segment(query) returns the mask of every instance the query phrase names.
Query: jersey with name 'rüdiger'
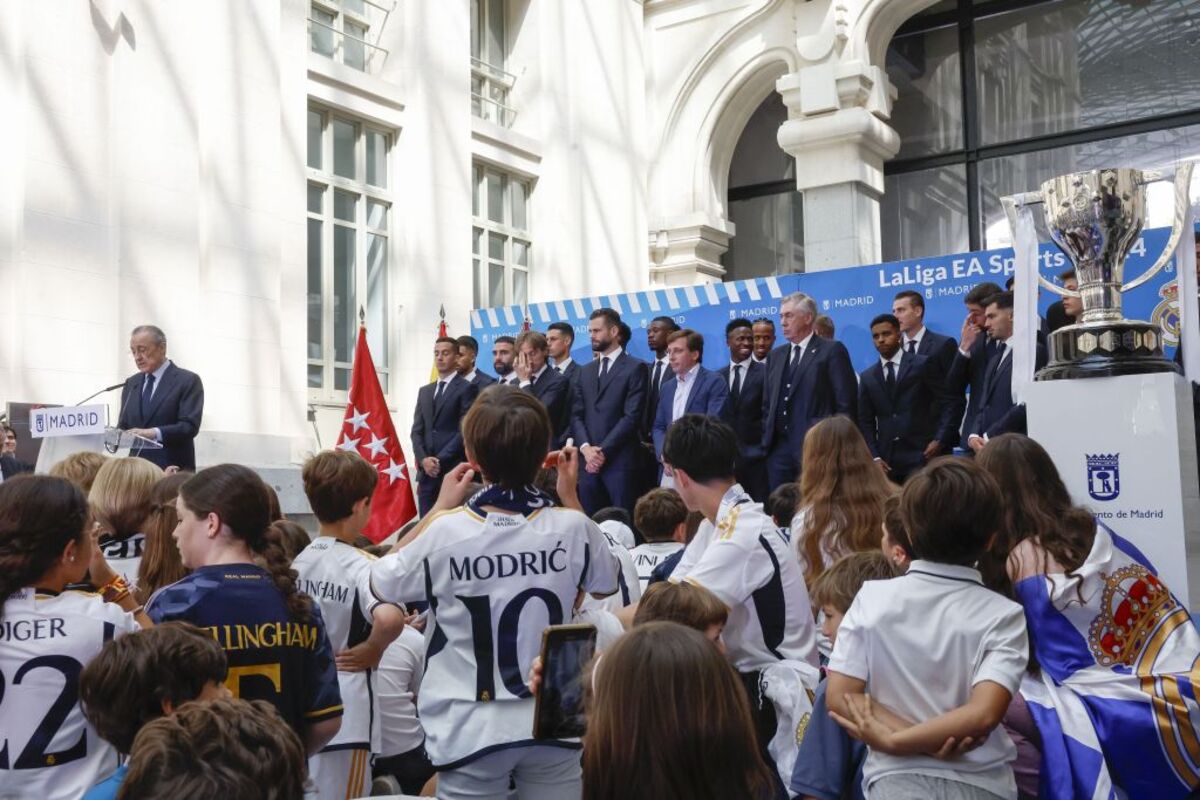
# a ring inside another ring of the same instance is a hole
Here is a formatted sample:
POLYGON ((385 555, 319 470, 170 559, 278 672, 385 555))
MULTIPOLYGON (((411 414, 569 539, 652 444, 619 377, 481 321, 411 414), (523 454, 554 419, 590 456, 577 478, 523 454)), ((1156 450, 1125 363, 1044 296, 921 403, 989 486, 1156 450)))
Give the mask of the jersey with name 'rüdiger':
POLYGON ((303 737, 305 725, 343 715, 335 662, 319 608, 314 603, 309 621, 292 621, 283 595, 275 586, 268 571, 256 565, 241 563, 200 567, 181 580, 157 591, 147 604, 147 613, 155 623, 176 620, 188 621, 210 633, 226 653, 229 668, 226 684, 233 694, 243 699, 262 699, 274 704, 286 721, 303 737))
MULTIPOLYGON (((311 543, 291 562, 299 577, 298 589, 311 597, 320 606, 330 643, 335 653, 351 648, 365 641, 370 634, 374 609, 381 604, 370 592, 370 569, 375 556, 330 536, 321 536, 311 543)), ((350 672, 338 671, 338 679, 344 710, 341 729, 323 750, 362 748, 378 752, 380 736, 378 716, 373 713, 376 677, 373 671, 350 672)))
POLYGON ((133 616, 91 592, 67 590, 57 594, 27 587, 11 595, 4 603, 0 624, 0 798, 37 798, 41 800, 73 800, 115 771, 119 763, 116 750, 97 735, 84 717, 79 704, 79 676, 84 666, 99 653, 105 642, 138 629, 133 616))
POLYGON ((438 514, 420 536, 404 548, 373 563, 372 588, 378 598, 391 602, 429 601, 426 641, 426 669, 417 704, 427 737, 426 747, 434 764, 444 769, 457 767, 490 751, 533 744, 578 747, 578 742, 532 739, 534 701, 525 682, 546 626, 569 622, 579 590, 604 595, 617 591, 617 563, 601 530, 580 511, 545 507, 527 515, 490 513, 484 518, 465 507, 438 514))

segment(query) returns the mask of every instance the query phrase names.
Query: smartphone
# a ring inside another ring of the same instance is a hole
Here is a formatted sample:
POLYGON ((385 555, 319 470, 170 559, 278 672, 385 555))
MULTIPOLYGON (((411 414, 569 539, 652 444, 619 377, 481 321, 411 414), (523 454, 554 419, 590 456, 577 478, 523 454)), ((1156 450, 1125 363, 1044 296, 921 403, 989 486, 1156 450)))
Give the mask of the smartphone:
POLYGON ((582 737, 586 728, 584 708, 583 671, 595 652, 597 633, 595 625, 566 624, 547 627, 543 634, 541 653, 542 665, 542 679, 535 706, 533 739, 561 739, 582 737))

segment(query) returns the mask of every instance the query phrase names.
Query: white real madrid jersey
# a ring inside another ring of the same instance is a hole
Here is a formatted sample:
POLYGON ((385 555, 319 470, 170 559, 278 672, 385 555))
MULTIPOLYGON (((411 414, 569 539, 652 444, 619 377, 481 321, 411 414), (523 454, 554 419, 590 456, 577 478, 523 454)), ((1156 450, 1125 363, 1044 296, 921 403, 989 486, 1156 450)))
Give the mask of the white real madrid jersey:
MULTIPOLYGON (((549 625, 569 622, 579 591, 604 595, 616 592, 618 564, 599 528, 579 511, 544 507, 527 516, 491 513, 484 519, 465 507, 439 514, 416 540, 398 552, 376 561, 372 568, 372 586, 377 598, 391 602, 429 601, 425 646, 426 667, 417 706, 427 735, 426 748, 435 766, 452 769, 488 751, 531 744, 534 702, 525 682, 534 658, 539 654, 543 630, 549 625)), ((575 748, 578 743, 537 741, 575 748)))
POLYGON ((646 588, 653 571, 662 561, 678 552, 684 545, 674 541, 666 541, 664 542, 648 542, 634 548, 630 551, 643 593, 646 588))
POLYGON ((611 613, 615 613, 628 606, 641 601, 642 585, 631 553, 608 532, 601 528, 602 535, 606 538, 610 551, 619 564, 618 579, 618 592, 603 598, 585 597, 583 607, 587 609, 603 610, 611 613))
MULTIPOLYGON (((291 562, 299 577, 298 589, 312 598, 319 605, 333 653, 354 647, 367 639, 371 630, 373 610, 381 603, 370 592, 370 571, 374 556, 332 537, 322 535, 313 541, 291 562)), ((379 721, 373 709, 376 676, 373 671, 355 672, 338 671, 338 682, 344 708, 341 729, 322 751, 358 748, 378 750, 380 738, 379 721)))
POLYGON ((101 536, 97 543, 110 567, 127 582, 130 588, 136 587, 139 569, 145 544, 146 534, 138 532, 122 540, 107 536, 101 536))
POLYGON ((68 590, 56 595, 25 587, 6 600, 0 620, 0 798, 37 798, 41 800, 73 800, 113 773, 118 765, 116 750, 97 735, 81 713, 78 693, 80 672, 109 639, 137 630, 138 626, 131 615, 93 593, 68 590))
POLYGON ((671 581, 687 580, 710 590, 729 608, 729 617, 722 635, 731 662, 739 672, 752 672, 784 659, 806 662, 817 667, 816 630, 803 576, 795 559, 770 516, 735 483, 722 499, 714 525, 704 522, 673 572, 671 581))

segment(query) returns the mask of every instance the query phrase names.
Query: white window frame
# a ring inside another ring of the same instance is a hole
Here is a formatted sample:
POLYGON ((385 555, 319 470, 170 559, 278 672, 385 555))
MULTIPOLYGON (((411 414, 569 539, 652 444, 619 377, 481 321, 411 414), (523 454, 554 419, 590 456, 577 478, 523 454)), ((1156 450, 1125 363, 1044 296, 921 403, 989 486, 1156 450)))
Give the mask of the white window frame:
POLYGON ((517 77, 506 70, 509 51, 508 34, 508 0, 501 0, 501 18, 498 23, 492 19, 491 5, 496 0, 471 0, 474 7, 472 15, 471 94, 472 114, 476 117, 496 123, 504 127, 512 127, 517 112, 509 103, 509 94, 515 83, 517 77), (496 24, 500 25, 499 38, 501 52, 497 54, 489 51, 488 43, 492 40, 491 29, 496 24), (480 44, 477 52, 475 46, 476 38, 480 44))
POLYGON ((368 73, 374 73, 387 57, 388 52, 371 41, 372 22, 367 13, 367 7, 378 9, 386 16, 392 10, 369 0, 362 0, 364 7, 362 12, 347 8, 340 0, 310 0, 309 11, 309 51, 328 58, 349 68, 368 73), (355 60, 347 58, 347 40, 354 42, 362 50, 360 66, 355 60), (316 37, 326 35, 332 38, 331 51, 326 52, 316 46, 316 37), (317 19, 318 12, 331 16, 332 20, 317 19), (348 27, 361 29, 347 31, 348 27))
POLYGON ((489 289, 490 268, 492 264, 503 267, 503 301, 500 305, 527 304, 532 291, 532 278, 534 269, 532 201, 534 181, 526 177, 506 172, 490 164, 476 161, 472 167, 473 200, 472 252, 473 302, 476 308, 493 306, 489 289), (497 222, 488 218, 487 176, 495 176, 501 180, 502 190, 503 222, 497 222), (525 229, 513 227, 514 184, 524 185, 525 194, 525 229), (502 258, 497 259, 489 255, 489 237, 493 234, 502 236, 504 241, 502 258), (514 289, 516 273, 523 273, 525 278, 525 298, 516 297, 514 289), (514 240, 526 245, 526 264, 518 264, 515 257, 514 240))
MULTIPOLYGON (((387 247, 382 267, 386 285, 378 306, 382 312, 382 331, 373 330, 378 324, 367 314, 368 340, 373 343, 385 342, 386 354, 371 350, 386 397, 396 390, 392 363, 397 350, 391 338, 394 288, 395 236, 394 196, 390 157, 395 141, 395 132, 343 112, 311 103, 307 110, 321 116, 321 169, 313 168, 306 163, 306 242, 308 219, 321 222, 321 357, 308 356, 308 311, 306 303, 306 386, 310 369, 318 366, 321 371, 321 386, 308 386, 309 398, 315 402, 345 403, 348 393, 355 339, 350 342, 349 360, 336 361, 334 347, 336 324, 334 265, 334 226, 351 227, 355 230, 355 307, 350 310, 355 337, 360 307, 368 310, 368 258, 370 238, 374 236, 386 237, 387 247), (362 178, 356 181, 333 173, 334 146, 331 125, 334 119, 355 126, 355 173, 362 178), (367 183, 367 133, 383 135, 385 144, 384 177, 389 186, 382 187, 367 183), (335 218, 334 199, 337 189, 357 195, 353 222, 335 218), (386 206, 385 227, 378 228, 367 225, 369 200, 386 206), (315 186, 323 187, 321 211, 308 210, 308 190, 315 186), (338 373, 344 371, 345 388, 336 388, 338 373)), ((309 294, 306 259, 306 299, 309 294)))

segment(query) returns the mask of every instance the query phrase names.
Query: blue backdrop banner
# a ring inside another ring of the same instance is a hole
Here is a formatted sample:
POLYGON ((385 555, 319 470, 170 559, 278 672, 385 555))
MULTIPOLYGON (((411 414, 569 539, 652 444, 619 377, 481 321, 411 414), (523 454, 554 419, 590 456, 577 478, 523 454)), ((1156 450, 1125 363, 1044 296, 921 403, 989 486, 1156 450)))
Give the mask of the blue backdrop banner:
MULTIPOLYGON (((988 280, 1002 286, 1014 269, 1012 248, 1008 248, 873 265, 716 284, 651 289, 632 293, 533 303, 526 310, 517 305, 471 311, 472 333, 480 342, 479 366, 490 373, 492 341, 498 336, 519 334, 527 313, 533 328, 544 332, 551 322, 567 321, 577 333, 572 357, 584 363, 592 359, 586 330, 589 314, 597 308, 607 306, 618 310, 633 332, 629 353, 643 359, 651 359, 644 332, 654 316, 670 316, 679 326, 700 332, 705 338, 704 366, 715 369, 727 364, 724 329, 728 321, 737 317, 778 319, 780 299, 795 290, 809 294, 836 325, 836 338, 847 346, 856 370, 866 369, 878 357, 871 342, 869 323, 877 314, 890 313, 895 294, 904 290, 918 290, 926 300, 926 327, 957 339, 967 312, 961 298, 975 285, 988 280)), ((1170 357, 1178 341, 1179 323, 1173 262, 1153 279, 1123 296, 1125 317, 1159 323, 1170 357)), ((1169 235, 1169 229, 1144 230, 1126 263, 1126 280, 1137 277, 1157 259, 1169 235)), ((1040 272, 1053 282, 1071 263, 1053 243, 1040 247, 1040 272)), ((1038 306, 1042 314, 1059 297, 1042 289, 1038 306)))

